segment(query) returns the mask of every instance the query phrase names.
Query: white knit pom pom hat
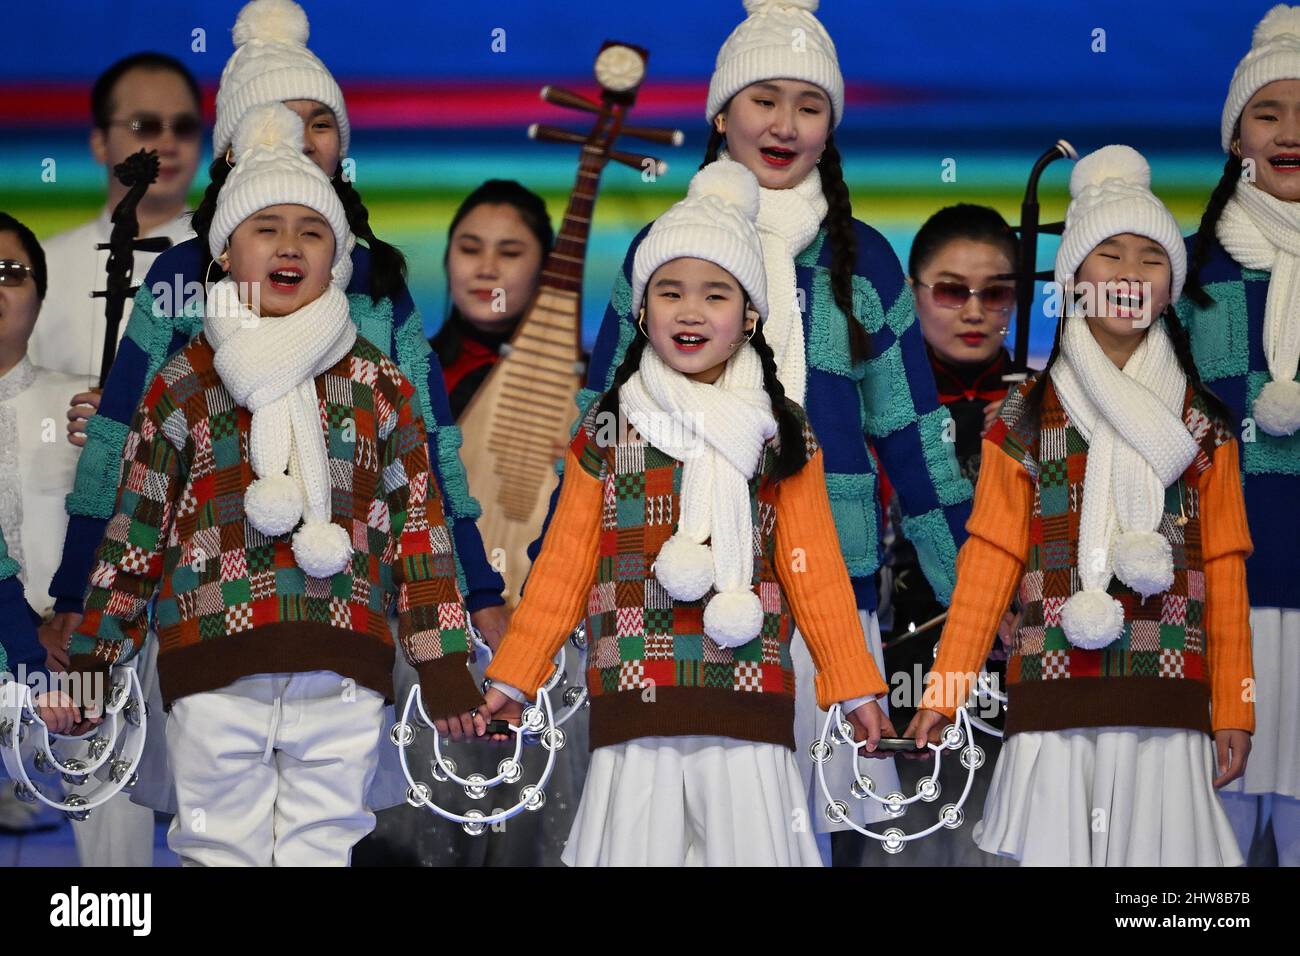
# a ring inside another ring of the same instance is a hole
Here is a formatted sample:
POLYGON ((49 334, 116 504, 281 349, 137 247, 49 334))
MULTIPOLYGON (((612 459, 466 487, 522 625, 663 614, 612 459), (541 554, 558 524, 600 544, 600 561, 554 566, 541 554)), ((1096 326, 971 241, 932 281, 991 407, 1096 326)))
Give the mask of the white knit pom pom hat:
POLYGON ((735 28, 720 48, 708 90, 706 118, 710 123, 736 93, 752 83, 772 79, 792 79, 812 83, 825 91, 831 102, 833 126, 838 126, 843 117, 844 84, 833 41, 815 15, 820 0, 743 0, 748 17, 735 28))
POLYGON ((686 196, 659 217, 638 247, 633 266, 632 299, 634 313, 642 307, 646 284, 661 265, 678 258, 697 258, 713 262, 731 274, 742 286, 760 317, 767 316, 767 283, 761 244, 755 223, 759 204, 759 185, 753 174, 742 164, 728 158, 720 158, 699 171, 692 179, 686 196))
POLYGON ((335 245, 331 280, 341 288, 346 287, 351 275, 351 253, 355 243, 343 206, 332 184, 323 171, 303 153, 303 123, 298 115, 278 101, 252 108, 244 116, 236 132, 233 145, 236 161, 220 191, 208 237, 209 248, 215 255, 226 248, 230 235, 240 223, 261 209, 280 204, 297 204, 313 209, 326 219, 334 233, 335 245))
POLYGON ((221 156, 231 145, 244 113, 255 106, 301 99, 318 101, 333 110, 338 127, 341 157, 347 155, 350 143, 350 126, 342 92, 329 70, 305 45, 309 36, 309 23, 304 9, 292 0, 252 0, 241 9, 232 31, 235 50, 223 69, 216 98, 216 119, 214 131, 214 156, 221 156))
POLYGON ((1179 300, 1186 276, 1186 251, 1177 221, 1150 189, 1150 167, 1140 153, 1126 145, 1108 145, 1082 158, 1075 165, 1070 178, 1071 201, 1067 209, 1064 229, 1055 264, 1056 282, 1071 280, 1088 254, 1103 241, 1115 235, 1131 233, 1147 237, 1159 243, 1168 253, 1171 270, 1171 303, 1179 300))
POLYGON ((1254 29, 1251 48, 1238 64, 1231 80, 1221 119, 1221 145, 1224 153, 1229 152, 1235 126, 1248 102, 1263 86, 1279 80, 1300 79, 1300 7, 1278 4, 1269 10, 1254 29))

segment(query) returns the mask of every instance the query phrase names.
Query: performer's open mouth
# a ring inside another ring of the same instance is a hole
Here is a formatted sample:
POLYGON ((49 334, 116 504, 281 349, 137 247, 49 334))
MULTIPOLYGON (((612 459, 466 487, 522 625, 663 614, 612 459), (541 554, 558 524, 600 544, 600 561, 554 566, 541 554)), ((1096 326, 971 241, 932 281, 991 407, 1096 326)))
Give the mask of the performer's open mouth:
POLYGON ((789 166, 797 155, 795 151, 789 149, 777 147, 766 147, 760 149, 760 153, 768 164, 774 166, 783 168, 789 166))
POLYGON ((1269 158, 1269 164, 1275 170, 1285 173, 1291 173, 1300 171, 1300 153, 1279 153, 1269 158))
POLYGON ((673 336, 673 340, 678 350, 684 352, 694 352, 702 349, 709 339, 698 335, 686 333, 680 333, 673 336))
POLYGON ((1112 316, 1124 318, 1140 314, 1143 308, 1143 298, 1140 287, 1136 287, 1130 292, 1121 292, 1117 290, 1111 290, 1108 294, 1108 300, 1111 306, 1112 316))
POLYGON ((269 285, 278 292, 293 292, 302 281, 304 277, 303 272, 295 267, 275 270, 268 275, 269 285))

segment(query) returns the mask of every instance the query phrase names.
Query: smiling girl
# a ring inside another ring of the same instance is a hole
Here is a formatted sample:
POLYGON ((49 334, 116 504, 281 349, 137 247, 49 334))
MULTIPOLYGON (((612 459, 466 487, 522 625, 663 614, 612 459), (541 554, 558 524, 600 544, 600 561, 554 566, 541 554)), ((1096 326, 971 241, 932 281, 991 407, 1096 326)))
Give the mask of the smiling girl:
POLYGON ((920 744, 934 742, 966 698, 1016 586, 1024 609, 1009 664, 1005 736, 975 839, 981 849, 1031 865, 1240 865, 1242 858, 1214 790, 1243 774, 1254 724, 1245 560, 1251 549, 1241 490, 1238 451, 1223 404, 1201 384, 1173 304, 1182 290, 1186 260, 1176 221, 1150 191, 1148 163, 1128 146, 1108 146, 1078 161, 1070 179, 1071 200, 1056 263, 1056 281, 1081 293, 1079 305, 1064 312, 1047 369, 1013 393, 986 438, 968 539, 959 556, 957 588, 920 710, 905 732, 920 744))
POLYGON ((1248 773, 1220 794, 1245 854, 1269 819, 1280 865, 1300 866, 1300 617, 1295 568, 1296 541, 1300 538, 1300 315, 1296 281, 1300 271, 1300 7, 1275 6, 1255 28, 1252 47, 1236 68, 1222 112, 1221 141, 1228 158, 1195 236, 1188 240, 1191 268, 1187 295, 1179 307, 1198 367, 1231 409, 1231 423, 1242 428, 1244 488, 1247 513, 1257 546, 1247 565, 1259 723, 1248 773))
POLYGON ((517 717, 520 699, 532 698, 552 670, 551 657, 581 618, 587 622, 592 761, 564 860, 572 865, 821 865, 819 852, 807 822, 806 786, 793 756, 794 678, 790 647, 792 617, 803 628, 816 665, 817 700, 823 707, 839 701, 868 750, 892 728, 873 696, 887 689, 859 633, 851 583, 835 540, 820 448, 800 408, 787 397, 764 333, 769 311, 761 245, 754 224, 760 194, 754 177, 739 163, 721 160, 696 174, 687 197, 658 219, 636 251, 631 288, 639 329, 607 392, 587 412, 567 454, 558 506, 523 598, 487 675, 495 682, 481 709, 517 717))

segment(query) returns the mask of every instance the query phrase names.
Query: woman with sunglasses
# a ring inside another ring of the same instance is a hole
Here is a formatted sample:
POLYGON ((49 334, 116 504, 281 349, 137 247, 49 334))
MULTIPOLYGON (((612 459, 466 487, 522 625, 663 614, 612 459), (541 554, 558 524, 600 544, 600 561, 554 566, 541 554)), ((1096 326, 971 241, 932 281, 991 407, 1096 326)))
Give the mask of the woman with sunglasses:
MULTIPOLYGON (((1016 307, 1013 274, 1019 256, 1015 235, 1000 214, 991 208, 970 204, 959 204, 939 210, 924 223, 913 241, 908 262, 908 277, 940 400, 954 420, 957 460, 964 476, 974 483, 978 477, 982 436, 994 422, 1010 387, 1003 377, 1011 371, 1011 359, 1003 343, 1016 307)), ((888 575, 882 616, 887 637, 886 674, 921 675, 929 667, 940 628, 903 640, 907 633, 944 611, 920 568, 913 545, 898 531, 903 519, 899 502, 882 474, 882 496, 894 534, 886 534, 888 575)), ((906 860, 881 854, 880 865, 1002 865, 1003 859, 981 852, 965 832, 942 829, 919 843, 906 860)), ((980 741, 988 756, 972 787, 973 806, 983 800, 999 749, 997 737, 986 737, 980 741)), ((898 764, 903 792, 914 793, 917 782, 932 769, 928 762, 898 764)), ((941 770, 941 786, 947 792, 961 792, 967 771, 950 761, 941 770)), ((918 804, 909 811, 915 829, 923 829, 937 820, 938 805, 918 804)), ((907 722, 917 701, 911 700, 894 712, 895 720, 907 722)), ((1000 673, 1004 665, 991 660, 989 671, 1000 673)), ((1010 636, 1012 619, 1008 614, 1003 631, 1010 636)), ((905 685, 920 693, 919 681, 905 685)), ((1001 718, 981 714, 998 725, 1001 718)))
MULTIPOLYGON (((198 168, 201 146, 200 94, 196 80, 181 62, 162 54, 148 52, 131 55, 111 65, 97 79, 90 95, 93 124, 89 142, 94 160, 104 168, 107 185, 106 203, 94 220, 54 236, 44 242, 49 274, 49 292, 43 307, 43 317, 30 342, 31 357, 38 365, 81 377, 81 383, 65 399, 87 391, 98 379, 106 324, 103 298, 90 298, 91 291, 104 289, 108 251, 97 247, 110 239, 112 212, 128 190, 113 174, 114 167, 128 156, 142 149, 158 150, 160 163, 159 179, 150 186, 137 207, 140 237, 167 237, 174 244, 193 236, 186 212, 186 197, 198 168)), ((158 253, 135 252, 134 274, 143 277, 158 253)), ((79 419, 94 413, 98 397, 78 395, 79 419)), ((69 440, 84 446, 85 434, 76 434, 69 440)), ((119 327, 119 337, 125 332, 125 321, 119 327)))

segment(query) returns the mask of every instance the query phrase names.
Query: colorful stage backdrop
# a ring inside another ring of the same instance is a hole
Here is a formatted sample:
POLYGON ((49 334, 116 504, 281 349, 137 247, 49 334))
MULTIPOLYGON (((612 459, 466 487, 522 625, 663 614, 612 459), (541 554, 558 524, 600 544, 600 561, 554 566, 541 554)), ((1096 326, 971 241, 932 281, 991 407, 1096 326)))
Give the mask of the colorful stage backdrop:
MULTIPOLYGON (((991 203, 1014 223, 1031 162, 1061 136, 1084 152, 1112 142, 1130 143, 1151 157, 1155 189, 1190 231, 1223 165, 1218 145, 1219 114, 1233 66, 1248 47, 1251 28, 1271 2, 1088 0, 1084 2, 929 0, 823 0, 820 16, 836 40, 848 87, 846 119, 838 131, 856 215, 883 231, 904 260, 916 227, 933 211, 957 200, 991 203)), ((484 178, 514 178, 545 195, 557 223, 576 169, 576 147, 530 143, 524 132, 532 121, 581 128, 580 115, 542 103, 536 93, 545 82, 592 93, 591 63, 602 39, 626 40, 650 49, 649 69, 634 116, 641 123, 680 126, 686 144, 657 151, 671 168, 653 184, 618 164, 607 169, 595 217, 586 280, 584 334, 594 338, 615 272, 634 232, 682 194, 704 151, 704 96, 717 47, 742 15, 741 0, 494 0, 490 1, 304 0, 313 26, 310 45, 334 71, 348 98, 357 181, 379 234, 402 247, 410 259, 412 288, 430 333, 441 323, 446 305, 441 263, 449 218, 460 199, 484 178)), ((46 0, 7 6, 0 38, 0 205, 47 236, 93 216, 102 203, 104 172, 92 163, 86 145, 89 87, 97 72, 117 57, 148 48, 175 55, 190 66, 204 85, 208 121, 219 71, 232 50, 229 31, 241 3, 234 1, 46 0), (42 163, 56 159, 57 182, 42 182, 42 163)), ((1044 219, 1061 218, 1070 164, 1061 161, 1050 168, 1040 188, 1044 219)), ((1041 319, 1033 323, 1033 352, 1042 355, 1050 345, 1050 325, 1041 319)), ((1049 238, 1039 260, 1045 268, 1055 247, 1049 238)))

